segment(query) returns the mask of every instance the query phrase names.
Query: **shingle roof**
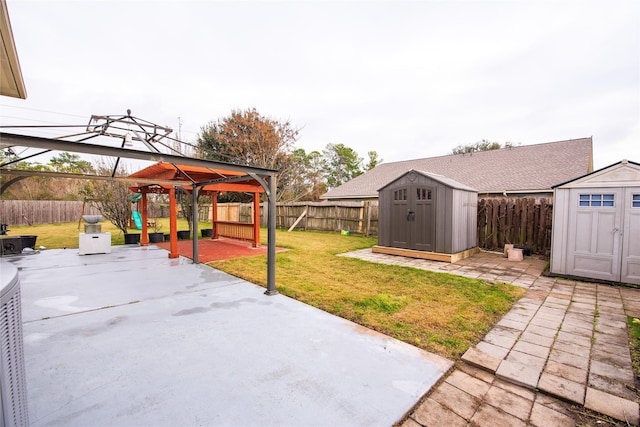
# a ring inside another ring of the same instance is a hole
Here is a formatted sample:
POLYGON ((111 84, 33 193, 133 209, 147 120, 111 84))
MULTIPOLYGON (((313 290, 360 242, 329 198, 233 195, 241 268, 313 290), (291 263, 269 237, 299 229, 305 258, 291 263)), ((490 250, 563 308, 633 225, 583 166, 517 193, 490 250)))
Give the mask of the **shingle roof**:
POLYGON ((406 172, 413 169, 443 175, 468 186, 477 189, 479 193, 528 192, 551 191, 553 185, 576 178, 592 171, 592 137, 493 150, 468 154, 461 154, 386 163, 382 163, 373 169, 324 194, 321 199, 344 199, 377 198, 379 189, 406 172))

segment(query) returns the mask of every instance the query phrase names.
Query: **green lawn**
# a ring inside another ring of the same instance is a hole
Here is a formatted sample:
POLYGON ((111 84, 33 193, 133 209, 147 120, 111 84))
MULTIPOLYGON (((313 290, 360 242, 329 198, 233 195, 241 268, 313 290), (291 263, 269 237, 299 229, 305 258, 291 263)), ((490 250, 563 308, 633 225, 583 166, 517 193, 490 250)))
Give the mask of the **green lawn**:
MULTIPOLYGON (((478 342, 524 293, 524 289, 505 284, 489 285, 482 281, 443 273, 437 273, 399 266, 377 264, 335 255, 373 246, 378 239, 329 233, 277 230, 276 236, 277 246, 289 249, 276 255, 276 286, 281 293, 316 307, 448 358, 457 359, 471 346, 478 342)), ((38 235, 37 245, 49 248, 78 247, 78 223, 25 227, 11 227, 10 235, 38 235)), ((213 267, 266 287, 266 255, 211 263, 213 267)), ((111 231, 113 245, 123 244, 124 236, 107 221, 101 221, 103 231, 111 231)), ((178 229, 187 229, 186 220, 178 220, 178 229)), ((266 244, 267 230, 261 229, 262 242, 266 244)), ((165 217, 162 231, 168 232, 169 226, 165 217)), ((201 223, 200 228, 209 228, 211 224, 201 223)))
MULTIPOLYGON (((334 256, 340 253, 370 247, 377 243, 377 239, 318 232, 289 232, 278 229, 276 239, 278 247, 286 247, 289 251, 276 253, 276 286, 281 293, 311 305, 443 356, 456 359, 481 338, 524 293, 524 289, 507 284, 489 285, 482 281, 443 273, 437 273, 406 267, 377 264, 351 258, 334 256)), ((266 287, 266 255, 211 263, 216 268, 266 287)))
MULTIPOLYGON (((84 222, 78 228, 78 222, 73 223, 49 224, 43 224, 31 226, 10 226, 8 236, 33 235, 37 235, 37 246, 44 246, 51 249, 60 248, 77 248, 79 241, 78 234, 84 231, 84 222)), ((106 220, 100 222, 103 232, 111 232, 112 245, 124 245, 124 236, 121 231, 106 220)), ((169 222, 168 218, 159 218, 160 232, 169 233, 169 222)), ((177 224, 177 230, 188 230, 187 220, 182 219, 178 219, 177 224)), ((200 228, 211 228, 211 223, 202 222, 198 223, 200 228)), ((131 233, 141 233, 141 231, 134 228, 127 230, 131 233)), ((154 231, 149 228, 149 232, 154 231)))

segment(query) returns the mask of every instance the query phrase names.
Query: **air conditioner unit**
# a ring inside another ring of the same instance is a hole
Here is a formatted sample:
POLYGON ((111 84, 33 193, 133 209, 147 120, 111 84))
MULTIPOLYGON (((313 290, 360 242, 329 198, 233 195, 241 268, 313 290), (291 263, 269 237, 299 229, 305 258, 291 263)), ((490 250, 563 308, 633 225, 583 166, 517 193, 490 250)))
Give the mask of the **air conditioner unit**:
POLYGON ((20 286, 17 267, 6 261, 0 261, 0 400, 0 406, 1 412, 0 427, 9 426, 29 426, 28 418, 26 384, 23 343, 20 286))

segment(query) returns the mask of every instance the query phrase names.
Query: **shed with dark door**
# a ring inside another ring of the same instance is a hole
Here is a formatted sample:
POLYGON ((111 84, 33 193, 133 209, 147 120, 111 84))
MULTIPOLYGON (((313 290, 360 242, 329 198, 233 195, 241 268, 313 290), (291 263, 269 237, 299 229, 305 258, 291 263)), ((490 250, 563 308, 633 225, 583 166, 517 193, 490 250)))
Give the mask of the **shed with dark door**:
POLYGON ((374 252, 453 262, 477 252, 477 191, 463 184, 444 176, 422 171, 412 170, 405 173, 378 190, 379 204, 378 245, 373 248, 374 252))
POLYGON ((550 272, 555 275, 592 279, 613 282, 640 284, 640 164, 624 160, 620 162, 554 187, 554 199, 550 272))

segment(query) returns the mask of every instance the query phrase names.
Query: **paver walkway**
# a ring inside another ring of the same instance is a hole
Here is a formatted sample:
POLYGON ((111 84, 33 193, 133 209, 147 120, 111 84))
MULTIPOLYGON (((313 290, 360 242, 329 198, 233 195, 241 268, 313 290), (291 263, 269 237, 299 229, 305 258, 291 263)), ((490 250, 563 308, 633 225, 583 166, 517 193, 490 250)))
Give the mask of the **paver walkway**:
POLYGON ((574 419, 565 402, 570 402, 634 425, 640 424, 640 410, 628 342, 627 316, 640 317, 640 290, 540 276, 546 262, 529 256, 522 262, 511 262, 495 253, 482 253, 456 264, 410 259, 363 250, 346 255, 371 261, 398 264, 478 278, 506 282, 528 287, 527 293, 476 346, 469 349, 455 369, 417 405, 402 424, 407 427, 445 425, 504 425, 567 426, 574 425, 574 419))

